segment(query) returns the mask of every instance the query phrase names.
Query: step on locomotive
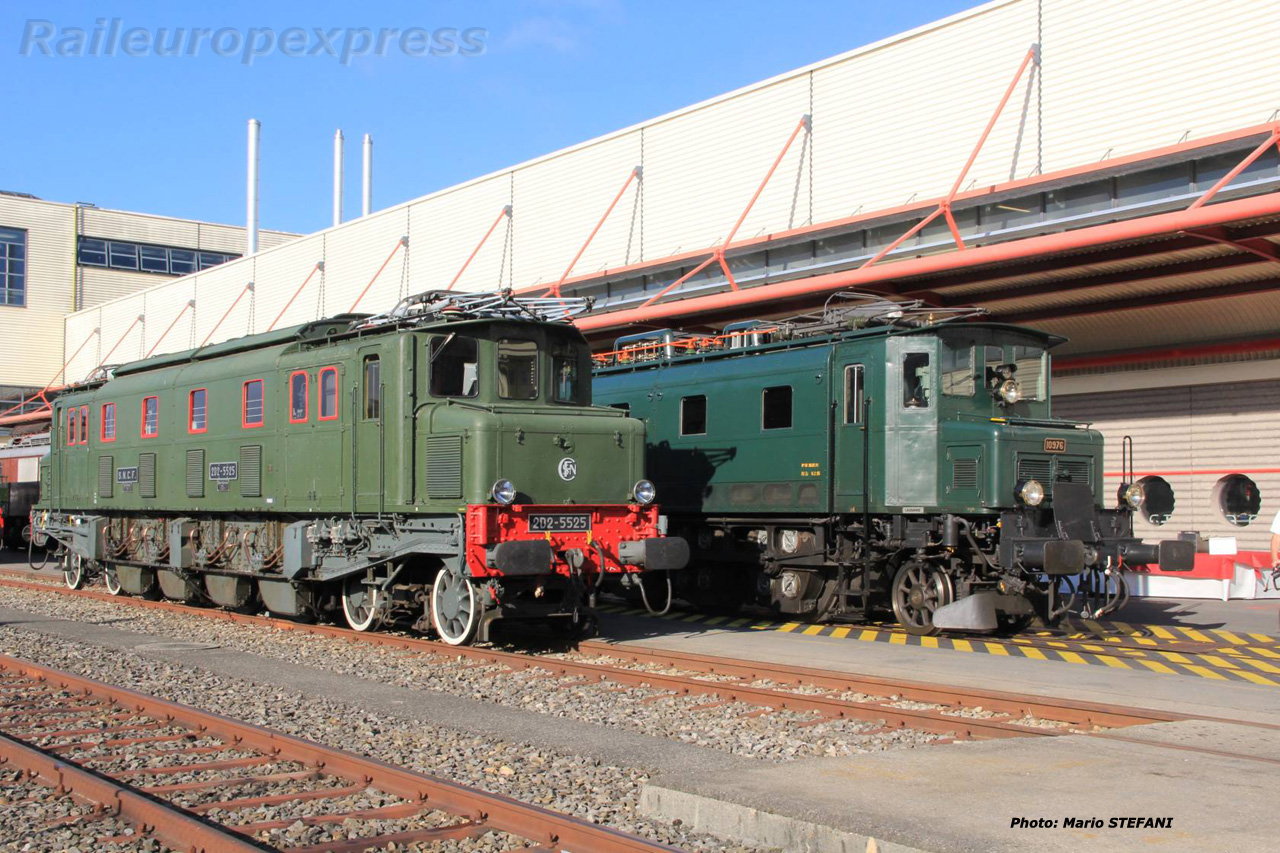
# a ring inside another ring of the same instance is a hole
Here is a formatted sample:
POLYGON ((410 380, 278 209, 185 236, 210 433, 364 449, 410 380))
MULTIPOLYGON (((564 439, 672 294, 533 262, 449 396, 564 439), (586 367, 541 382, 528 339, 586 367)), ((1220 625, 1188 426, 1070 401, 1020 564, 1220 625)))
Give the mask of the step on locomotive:
POLYGON ((1103 435, 1085 425, 1052 418, 1049 351, 1065 340, 1033 329, 982 321, 977 310, 949 310, 844 292, 831 297, 821 313, 782 321, 747 321, 711 336, 666 329, 618 338, 613 351, 595 356, 594 399, 647 421, 648 473, 662 493, 673 531, 691 543, 691 567, 667 587, 698 607, 732 613, 744 603, 760 603, 789 618, 802 620, 865 619, 876 608, 888 609, 907 632, 1020 630, 1037 615, 1052 626, 1073 610, 1095 618, 1118 609, 1128 597, 1124 569, 1153 564, 1171 571, 1191 570, 1196 544, 1182 537, 1147 544, 1133 534, 1135 511, 1157 523, 1168 517, 1175 497, 1166 483, 1147 491, 1129 475, 1112 491, 1103 484, 1103 435))
POLYGON ((533 300, 498 294, 463 294, 435 291, 409 297, 384 315, 344 315, 115 367, 60 395, 53 405, 52 452, 42 467, 42 495, 32 515, 38 539, 57 543, 67 584, 75 588, 100 574, 111 593, 153 596, 307 619, 332 616, 363 632, 394 621, 429 628, 451 645, 483 641, 498 618, 547 620, 573 634, 591 628, 596 594, 606 575, 628 582, 645 570, 680 570, 689 558, 685 541, 666 535, 653 484, 644 478, 644 426, 618 410, 591 405, 589 348, 568 319, 589 307, 583 299, 533 300))

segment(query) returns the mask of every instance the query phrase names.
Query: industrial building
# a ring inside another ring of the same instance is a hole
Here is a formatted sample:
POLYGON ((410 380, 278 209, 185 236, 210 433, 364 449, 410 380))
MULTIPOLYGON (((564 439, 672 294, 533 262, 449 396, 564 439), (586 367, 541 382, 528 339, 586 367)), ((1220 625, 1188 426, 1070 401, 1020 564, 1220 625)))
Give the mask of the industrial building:
POLYGON ((1226 0, 1207 16, 1197 2, 1110 3, 1099 0, 996 0, 946 19, 651 120, 280 245, 132 293, 71 306, 62 354, 72 381, 103 363, 191 347, 339 312, 387 310, 406 293, 432 289, 486 290, 503 287, 595 297, 597 309, 579 324, 602 347, 624 331, 669 326, 703 331, 751 317, 782 317, 819 308, 833 291, 856 290, 987 309, 995 320, 1034 325, 1071 339, 1055 355, 1055 414, 1092 422, 1108 436, 1107 485, 1120 484, 1122 439, 1133 436, 1137 476, 1164 477, 1178 494, 1165 530, 1196 530, 1252 553, 1266 549, 1269 520, 1280 507, 1280 472, 1273 449, 1280 443, 1280 243, 1280 80, 1266 71, 1280 66, 1280 5, 1226 0))

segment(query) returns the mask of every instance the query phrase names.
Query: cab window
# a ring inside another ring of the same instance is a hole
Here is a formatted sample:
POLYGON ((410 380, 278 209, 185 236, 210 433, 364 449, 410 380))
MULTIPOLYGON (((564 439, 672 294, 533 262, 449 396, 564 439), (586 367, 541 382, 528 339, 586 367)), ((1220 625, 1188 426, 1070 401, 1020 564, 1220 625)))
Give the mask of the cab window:
POLYGON ((289 419, 291 423, 305 422, 308 418, 308 374, 304 371, 298 371, 291 374, 289 378, 289 419))
POLYGON ((903 407, 908 408, 927 408, 930 404, 931 393, 930 382, 930 353, 908 353, 903 360, 903 407))
POLYGON ((522 400, 532 400, 538 398, 538 350, 536 342, 504 339, 498 342, 498 394, 501 399, 522 400))
POLYGON ((430 394, 439 397, 475 397, 478 393, 478 343, 474 338, 451 335, 433 338, 430 345, 430 394))
POLYGON ((942 393, 948 396, 973 396, 975 392, 974 374, 972 360, 973 346, 945 343, 942 352, 942 375, 941 379, 942 393))
POLYGON ((845 403, 844 424, 850 424, 863 423, 863 364, 845 366, 845 403))
POLYGON ((382 386, 380 376, 380 358, 376 355, 369 355, 363 359, 363 417, 367 420, 376 420, 380 418, 382 386))
POLYGON ((553 398, 555 402, 572 403, 583 403, 583 385, 580 366, 581 360, 579 351, 571 348, 557 351, 553 357, 553 398))

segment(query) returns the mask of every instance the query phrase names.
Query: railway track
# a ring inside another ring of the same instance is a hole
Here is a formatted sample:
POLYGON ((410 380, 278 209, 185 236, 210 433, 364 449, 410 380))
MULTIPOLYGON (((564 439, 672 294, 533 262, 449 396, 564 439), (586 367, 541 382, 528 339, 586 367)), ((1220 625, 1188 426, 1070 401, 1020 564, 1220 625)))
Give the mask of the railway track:
POLYGON ((140 835, 99 837, 98 847, 149 835, 173 850, 208 851, 290 850, 296 853, 333 853, 475 838, 497 831, 533 842, 538 850, 655 853, 673 848, 505 797, 390 765, 201 710, 5 656, 0 656, 0 770, 15 771, 93 808, 64 822, 121 819, 133 825, 140 835), (300 845, 287 840, 302 827, 319 837, 300 845))
POLYGON ((103 601, 119 605, 185 613, 200 617, 398 649, 446 660, 465 660, 476 665, 496 665, 509 672, 537 669, 567 685, 606 682, 655 690, 653 700, 703 698, 692 710, 737 702, 758 708, 750 714, 789 711, 810 714, 812 722, 847 719, 873 722, 882 729, 913 729, 956 740, 1049 736, 1187 719, 1177 714, 976 689, 934 685, 851 674, 593 642, 580 643, 576 653, 559 655, 537 654, 490 648, 452 646, 420 637, 394 633, 355 632, 348 629, 198 607, 172 602, 113 596, 96 590, 71 590, 63 586, 0 577, 0 586, 103 601))

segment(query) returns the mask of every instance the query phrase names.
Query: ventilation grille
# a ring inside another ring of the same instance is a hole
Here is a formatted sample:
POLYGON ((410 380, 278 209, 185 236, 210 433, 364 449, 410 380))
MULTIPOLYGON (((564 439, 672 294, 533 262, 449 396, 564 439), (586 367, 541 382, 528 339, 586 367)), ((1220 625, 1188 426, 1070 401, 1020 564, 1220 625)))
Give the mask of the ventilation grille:
POLYGON ((113 498, 114 476, 114 464, 112 456, 100 456, 99 461, 98 484, 98 494, 100 498, 113 498))
POLYGON ((189 498, 199 498, 204 496, 204 463, 205 455, 203 449, 186 451, 186 493, 189 498))
POLYGON ((262 447, 258 445, 240 447, 238 471, 241 497, 261 497, 261 467, 262 447))
POLYGON ((1091 476, 1093 467, 1089 459, 1060 459, 1057 463, 1056 479, 1069 479, 1072 483, 1092 485, 1091 476))
POLYGON ((978 486, 978 459, 954 459, 952 465, 953 472, 952 483, 953 490, 975 490, 978 486))
POLYGON ((1016 469, 1018 480, 1035 479, 1045 488, 1047 497, 1052 495, 1054 482, 1060 478, 1074 483, 1087 485, 1093 489, 1093 461, 1088 458, 1054 458, 1034 456, 1019 456, 1016 469))
POLYGON ((462 441, 460 436, 435 436, 427 439, 426 446, 426 466, 427 496, 434 499, 460 498, 462 494, 462 441))
POLYGON ((1030 479, 1034 479, 1041 483, 1046 489, 1050 489, 1052 482, 1052 460, 1047 457, 1033 457, 1022 456, 1018 457, 1016 476, 1019 481, 1030 479))
POLYGON ((156 453, 140 453, 139 458, 139 495, 144 498, 156 498, 156 453))

